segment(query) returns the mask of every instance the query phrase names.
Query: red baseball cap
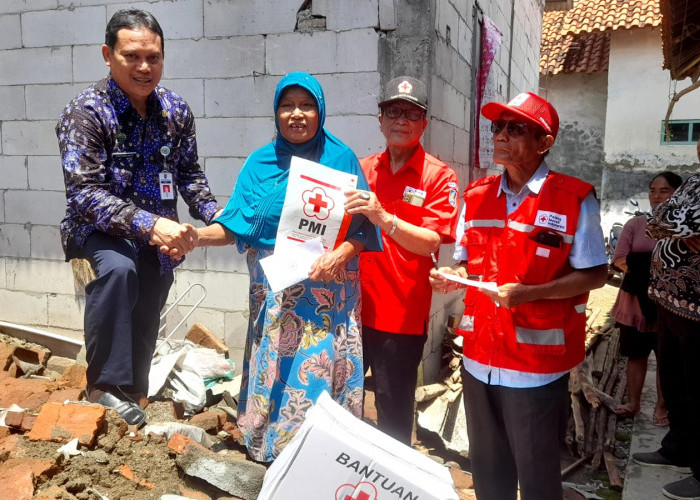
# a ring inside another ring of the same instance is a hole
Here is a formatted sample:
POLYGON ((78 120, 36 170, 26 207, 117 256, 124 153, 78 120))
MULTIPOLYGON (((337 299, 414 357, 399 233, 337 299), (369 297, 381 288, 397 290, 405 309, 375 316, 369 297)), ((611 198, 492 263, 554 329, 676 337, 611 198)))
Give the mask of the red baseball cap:
POLYGON ((491 102, 484 105, 481 110, 481 114, 486 118, 492 121, 500 119, 504 112, 509 111, 544 129, 546 133, 556 138, 559 126, 559 117, 554 107, 547 101, 541 97, 531 92, 525 92, 518 95, 506 104, 491 102))

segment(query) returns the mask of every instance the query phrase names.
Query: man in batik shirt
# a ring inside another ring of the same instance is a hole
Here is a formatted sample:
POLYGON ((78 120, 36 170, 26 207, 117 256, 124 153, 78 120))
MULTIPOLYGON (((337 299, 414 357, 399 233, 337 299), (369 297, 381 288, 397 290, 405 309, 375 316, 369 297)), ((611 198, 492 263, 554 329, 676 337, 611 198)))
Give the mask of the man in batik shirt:
POLYGON ((82 92, 65 107, 56 126, 66 187, 67 211, 60 227, 66 259, 83 258, 91 263, 97 277, 86 286, 85 339, 88 363, 86 397, 89 401, 113 408, 130 424, 143 425, 147 417, 137 402, 148 390, 148 375, 159 327, 159 315, 173 281, 173 269, 179 262, 168 255, 183 256, 196 245, 196 231, 190 224, 179 224, 176 207, 178 191, 189 207, 192 216, 209 223, 220 209, 198 164, 193 114, 186 102, 159 84, 163 68, 164 47, 162 28, 150 13, 138 10, 120 10, 108 22, 102 54, 111 74, 82 92), (170 254, 159 253, 159 247, 170 254))

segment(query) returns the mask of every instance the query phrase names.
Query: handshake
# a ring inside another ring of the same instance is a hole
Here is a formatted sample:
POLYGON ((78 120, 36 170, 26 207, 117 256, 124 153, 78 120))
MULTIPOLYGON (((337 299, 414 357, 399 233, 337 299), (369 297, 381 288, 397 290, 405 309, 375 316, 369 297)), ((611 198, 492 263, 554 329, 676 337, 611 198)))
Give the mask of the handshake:
POLYGON ((189 223, 181 224, 161 216, 156 221, 150 233, 150 244, 159 247, 160 251, 176 260, 181 260, 188 253, 198 246, 199 239, 197 229, 189 223))

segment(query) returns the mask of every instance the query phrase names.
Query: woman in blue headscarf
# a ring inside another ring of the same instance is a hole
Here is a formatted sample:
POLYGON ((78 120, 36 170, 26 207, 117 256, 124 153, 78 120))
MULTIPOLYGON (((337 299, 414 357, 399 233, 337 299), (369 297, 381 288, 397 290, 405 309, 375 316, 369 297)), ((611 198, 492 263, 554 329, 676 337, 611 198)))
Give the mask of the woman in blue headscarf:
POLYGON ((297 156, 358 176, 358 189, 365 191, 368 187, 357 158, 350 149, 324 129, 325 106, 322 88, 315 78, 306 73, 295 72, 287 75, 278 84, 274 99, 277 139, 249 155, 243 166, 229 203, 213 225, 199 230, 199 246, 235 243, 240 253, 246 252, 250 276, 250 315, 243 365, 238 424, 244 434, 247 448, 253 458, 260 461, 272 461, 289 441, 301 424, 307 411, 315 402, 323 390, 328 391, 335 400, 358 417, 362 417, 363 381, 362 348, 360 330, 360 292, 358 276, 358 252, 382 250, 378 229, 363 216, 353 216, 344 242, 322 256, 312 266, 310 278, 276 293, 272 292, 259 261, 272 253, 285 196, 291 157, 297 156))

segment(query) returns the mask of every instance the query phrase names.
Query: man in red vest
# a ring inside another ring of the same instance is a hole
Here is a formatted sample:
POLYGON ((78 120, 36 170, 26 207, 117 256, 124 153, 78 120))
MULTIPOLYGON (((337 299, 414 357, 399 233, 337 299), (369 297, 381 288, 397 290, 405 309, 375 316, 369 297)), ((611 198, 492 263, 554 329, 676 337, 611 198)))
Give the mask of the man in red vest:
POLYGON ((386 139, 386 150, 359 160, 372 192, 356 191, 349 194, 346 207, 349 214, 362 213, 382 230, 383 252, 368 252, 360 257, 360 274, 362 294, 362 333, 365 370, 371 369, 374 385, 379 429, 410 446, 414 417, 414 397, 419 366, 426 340, 432 292, 428 276, 440 244, 453 242, 458 213, 458 187, 456 174, 448 165, 426 152, 420 142, 428 123, 428 92, 422 81, 410 76, 401 76, 391 80, 383 87, 379 102, 380 112, 378 117, 381 131, 386 139))
POLYGON ((606 262, 598 203, 592 186, 578 179, 551 171, 543 159, 555 141, 560 121, 552 104, 532 93, 522 93, 507 104, 487 103, 480 112, 492 122, 494 163, 505 166, 505 173, 472 182, 464 192, 465 204, 457 233, 456 259, 460 262, 456 269, 446 268, 431 271, 431 284, 435 290, 446 292, 465 286, 444 277, 450 275, 486 282, 498 289, 467 286, 464 313, 457 331, 464 337, 463 384, 474 486, 478 500, 515 500, 519 484, 522 500, 561 500, 560 446, 566 424, 569 370, 584 359, 587 292, 606 282, 606 262))

